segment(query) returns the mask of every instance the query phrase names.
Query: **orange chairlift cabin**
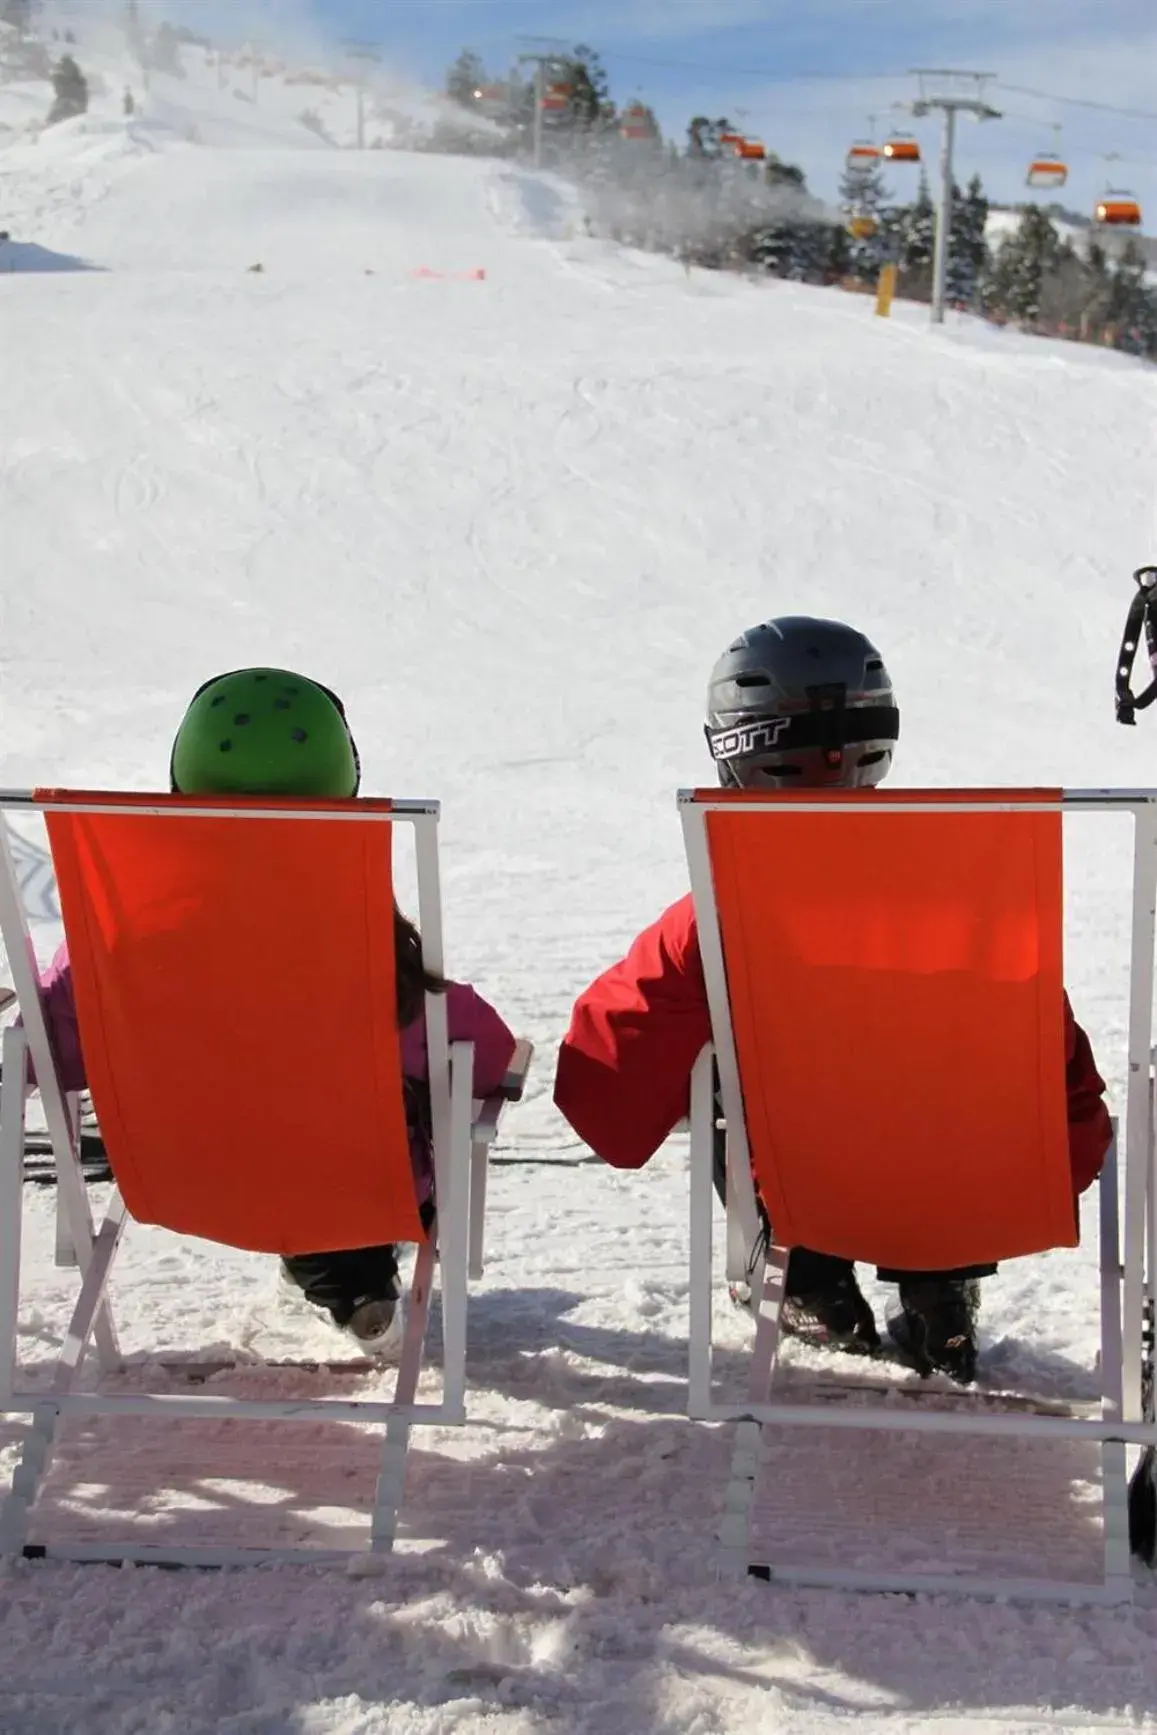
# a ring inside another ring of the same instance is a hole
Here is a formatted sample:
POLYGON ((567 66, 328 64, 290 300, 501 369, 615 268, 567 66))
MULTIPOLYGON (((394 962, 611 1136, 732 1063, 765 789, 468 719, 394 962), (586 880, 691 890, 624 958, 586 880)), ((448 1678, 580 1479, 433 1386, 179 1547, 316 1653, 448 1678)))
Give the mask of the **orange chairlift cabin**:
POLYGON ((620 134, 625 140, 640 141, 649 140, 653 135, 653 128, 646 109, 642 104, 635 103, 630 105, 624 110, 620 127, 620 134))
POLYGON ((549 113, 559 113, 569 109, 572 95, 572 86, 564 81, 553 81, 547 83, 541 102, 542 111, 549 113))
POLYGON ((1140 204, 1135 195, 1127 191, 1108 188, 1098 201, 1095 209, 1094 222, 1098 225, 1108 227, 1139 227, 1142 221, 1142 212, 1140 204))
POLYGON ((846 165, 849 169, 868 168, 878 161, 881 155, 880 147, 870 140, 861 139, 853 142, 846 155, 846 165))
POLYGON ((1068 177, 1068 168, 1059 155, 1052 153, 1041 153, 1030 162, 1026 177, 1026 183, 1030 188, 1051 189, 1059 189, 1065 185, 1068 177))
POLYGON ((767 153, 763 142, 757 139, 743 138, 735 148, 735 154, 740 160, 749 161, 765 161, 767 153))
POLYGON ((1059 189, 1067 183, 1068 169, 1059 152, 1060 126, 1055 124, 1052 130, 1059 146, 1051 151, 1044 151, 1037 154, 1030 163, 1026 176, 1026 183, 1030 188, 1049 189, 1059 189))
POLYGON ((910 135, 895 134, 889 137, 883 145, 882 154, 886 160, 898 163, 920 163, 922 159, 918 141, 910 135))
POLYGON ((735 152, 744 141, 744 135, 729 131, 718 134, 718 143, 721 148, 735 152))

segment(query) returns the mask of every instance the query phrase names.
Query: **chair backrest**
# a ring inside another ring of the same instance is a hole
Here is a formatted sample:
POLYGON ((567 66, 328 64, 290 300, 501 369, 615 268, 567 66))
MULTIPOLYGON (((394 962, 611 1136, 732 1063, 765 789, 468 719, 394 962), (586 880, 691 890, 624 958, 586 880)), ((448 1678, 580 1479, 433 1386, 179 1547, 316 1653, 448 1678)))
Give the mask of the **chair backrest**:
POLYGON ((58 881, 86 1072, 113 1171, 135 1218, 258 1252, 293 1253, 423 1239, 409 1153, 396 1014, 390 803, 134 796, 41 791, 58 881), (107 811, 59 811, 78 802, 107 811))
MULTIPOLYGON (((903 1269, 950 1269, 1076 1243, 1076 1217, 1068 1152, 1062 964, 1062 841, 1059 791, 695 793, 688 824, 703 818, 752 1165, 778 1241, 903 1269)), ((712 920, 712 884, 695 886, 700 928, 712 920)), ((711 995, 710 944, 703 945, 711 995)))

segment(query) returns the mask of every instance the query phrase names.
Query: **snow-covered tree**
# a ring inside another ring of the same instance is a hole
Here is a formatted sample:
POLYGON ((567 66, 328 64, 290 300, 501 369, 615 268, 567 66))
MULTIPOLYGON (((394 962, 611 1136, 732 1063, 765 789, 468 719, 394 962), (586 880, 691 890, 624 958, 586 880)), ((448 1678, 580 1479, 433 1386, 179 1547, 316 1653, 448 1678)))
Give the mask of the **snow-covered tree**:
POLYGON ((713 120, 703 115, 694 116, 688 126, 688 154, 700 157, 718 158, 722 156, 726 148, 721 142, 724 135, 737 130, 725 116, 713 120))
POLYGON ((464 107, 476 107, 476 92, 488 83, 485 68, 480 56, 472 49, 465 47, 447 71, 445 82, 446 94, 454 101, 464 107))
POLYGON ((78 64, 71 55, 65 54, 53 69, 52 77, 55 99, 46 124, 50 126, 87 112, 89 100, 88 84, 78 64))
POLYGON ((922 170, 915 201, 899 210, 899 232, 900 262, 907 270, 931 267, 934 258, 936 211, 926 176, 922 170))
POLYGON ((992 264, 985 290, 986 305, 1008 317, 1031 326, 1041 319, 1043 297, 1047 275, 1060 260, 1059 236, 1047 213, 1037 206, 1026 206, 1018 229, 1004 239, 992 264))

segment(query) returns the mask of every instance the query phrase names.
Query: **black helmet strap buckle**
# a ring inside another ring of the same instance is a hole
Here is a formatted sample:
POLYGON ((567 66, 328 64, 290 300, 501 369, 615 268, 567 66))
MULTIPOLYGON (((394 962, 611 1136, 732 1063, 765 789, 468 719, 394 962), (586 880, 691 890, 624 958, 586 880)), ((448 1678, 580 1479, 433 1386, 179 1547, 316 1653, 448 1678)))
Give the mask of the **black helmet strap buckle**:
POLYGON ((1135 725, 1135 711, 1146 709, 1157 700, 1157 565, 1140 567, 1133 575, 1138 588, 1129 608, 1116 670, 1116 718, 1123 725, 1135 725), (1133 694, 1130 683, 1143 629, 1152 677, 1148 686, 1139 694, 1133 694))

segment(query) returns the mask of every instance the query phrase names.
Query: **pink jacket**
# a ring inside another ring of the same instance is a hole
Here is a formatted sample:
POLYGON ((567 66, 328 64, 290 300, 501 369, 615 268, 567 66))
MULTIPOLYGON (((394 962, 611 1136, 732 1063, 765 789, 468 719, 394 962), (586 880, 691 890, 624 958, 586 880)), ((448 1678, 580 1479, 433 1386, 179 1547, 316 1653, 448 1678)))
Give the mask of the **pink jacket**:
MULTIPOLYGON (((450 982, 445 993, 450 1041, 474 1042, 474 1095, 481 1098, 491 1094, 499 1087, 514 1052, 515 1038, 495 1009, 468 984, 450 982)), ((66 944, 61 944, 41 982, 48 1031, 61 1076, 61 1085, 67 1091, 87 1088, 66 944)), ((424 1017, 418 1019, 401 1033, 402 1066, 405 1077, 421 1080, 428 1076, 428 1060, 424 1017)), ((430 1192, 429 1158, 415 1150, 415 1167, 421 1199, 430 1192)))

